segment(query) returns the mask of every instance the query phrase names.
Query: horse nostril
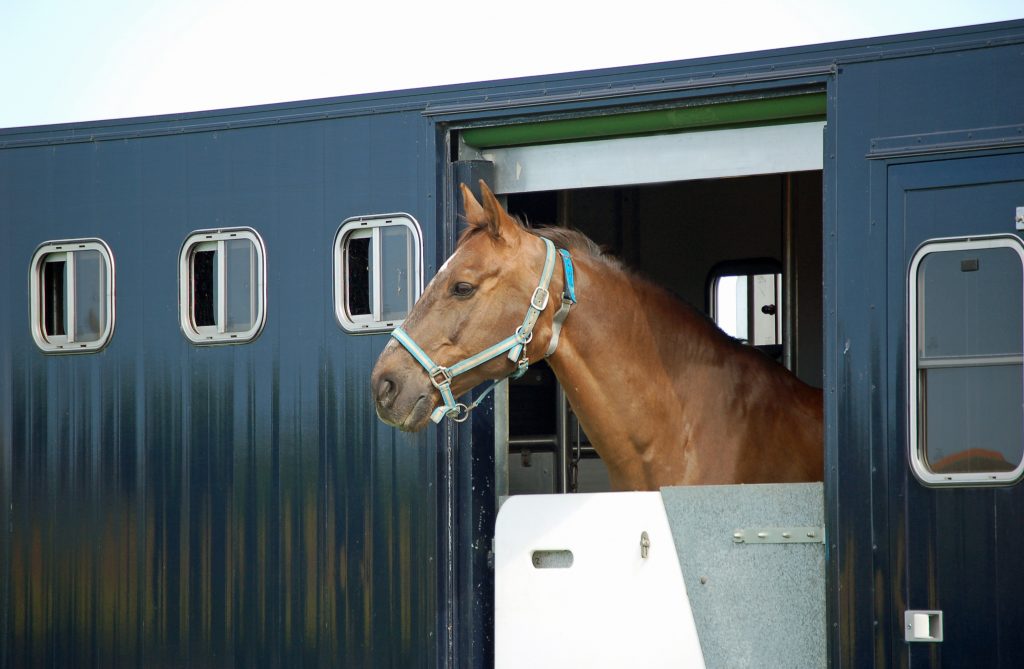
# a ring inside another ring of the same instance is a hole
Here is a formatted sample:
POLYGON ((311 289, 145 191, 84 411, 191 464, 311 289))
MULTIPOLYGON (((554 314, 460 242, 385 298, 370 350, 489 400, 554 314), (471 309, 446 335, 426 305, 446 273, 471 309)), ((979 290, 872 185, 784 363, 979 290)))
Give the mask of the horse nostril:
POLYGON ((396 389, 396 385, 389 377, 382 377, 378 382, 376 396, 377 402, 382 406, 389 407, 393 402, 397 394, 396 389))

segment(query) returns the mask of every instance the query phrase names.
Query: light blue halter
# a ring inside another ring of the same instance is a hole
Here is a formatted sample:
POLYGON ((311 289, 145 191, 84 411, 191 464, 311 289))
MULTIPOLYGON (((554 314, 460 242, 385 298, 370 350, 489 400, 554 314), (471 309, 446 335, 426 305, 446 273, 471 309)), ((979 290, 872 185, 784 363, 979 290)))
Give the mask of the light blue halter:
MULTIPOLYGON (((542 238, 546 248, 546 258, 539 283, 532 296, 524 321, 511 336, 468 358, 447 367, 436 364, 426 353, 401 327, 395 328, 391 334, 413 357, 426 371, 433 385, 438 389, 444 404, 436 408, 431 415, 431 420, 438 424, 445 415, 457 422, 463 422, 469 414, 500 381, 495 382, 469 406, 456 401, 451 389, 452 379, 506 352, 508 359, 517 366, 510 378, 518 378, 525 373, 529 365, 529 360, 525 353, 525 347, 532 339, 533 329, 540 315, 547 307, 550 295, 548 288, 555 264, 556 254, 554 245, 550 240, 542 238)), ((544 357, 550 356, 557 346, 560 330, 571 306, 576 303, 573 267, 569 252, 561 248, 557 254, 562 258, 565 277, 561 306, 554 319, 551 341, 544 357)))

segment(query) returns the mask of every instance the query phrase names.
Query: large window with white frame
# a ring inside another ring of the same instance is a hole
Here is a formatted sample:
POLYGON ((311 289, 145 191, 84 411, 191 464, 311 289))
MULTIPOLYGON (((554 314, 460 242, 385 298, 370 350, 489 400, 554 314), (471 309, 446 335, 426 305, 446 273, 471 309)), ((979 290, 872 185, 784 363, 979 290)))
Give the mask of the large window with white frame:
POLYGON ((189 340, 197 344, 243 343, 254 339, 262 330, 266 315, 266 252, 264 242, 257 232, 249 227, 197 231, 189 235, 182 247, 179 258, 179 313, 181 329, 189 340))
POLYGON ((38 347, 48 353, 82 353, 96 351, 106 346, 112 336, 114 325, 114 269, 112 252, 104 241, 97 239, 83 239, 45 242, 35 251, 30 268, 30 314, 32 335, 38 347))
POLYGON ((422 239, 418 223, 410 216, 403 213, 377 216, 354 217, 343 222, 336 236, 334 244, 334 288, 336 317, 345 330, 355 333, 373 332, 391 329, 401 324, 422 291, 422 239))
POLYGON ((934 240, 922 245, 912 258, 909 274, 909 368, 908 373, 910 461, 916 476, 927 485, 1014 484, 1024 471, 1024 272, 1024 245, 1014 236, 1002 235, 976 238, 934 240))

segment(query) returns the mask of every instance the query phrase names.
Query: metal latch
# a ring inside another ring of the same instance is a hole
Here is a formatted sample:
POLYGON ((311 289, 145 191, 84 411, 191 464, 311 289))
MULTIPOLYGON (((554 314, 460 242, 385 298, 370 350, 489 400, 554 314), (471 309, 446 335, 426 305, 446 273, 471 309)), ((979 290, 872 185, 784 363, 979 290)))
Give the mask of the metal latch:
POLYGON ((910 642, 943 642, 943 630, 942 611, 936 610, 906 610, 904 618, 905 641, 910 642))
POLYGON ((647 559, 649 555, 650 543, 649 535, 646 531, 642 531, 640 541, 640 554, 642 559, 647 559))
POLYGON ((790 526, 783 527, 742 528, 735 530, 732 536, 734 543, 759 544, 814 543, 824 543, 824 528, 817 526, 790 526))

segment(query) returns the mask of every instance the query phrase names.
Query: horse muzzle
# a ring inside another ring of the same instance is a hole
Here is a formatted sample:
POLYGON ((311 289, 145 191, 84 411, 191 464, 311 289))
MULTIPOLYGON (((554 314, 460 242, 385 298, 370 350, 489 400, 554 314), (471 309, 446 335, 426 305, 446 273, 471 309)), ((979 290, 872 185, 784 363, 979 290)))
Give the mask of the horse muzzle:
POLYGON ((405 431, 414 432, 421 430, 430 422, 430 414, 438 403, 438 395, 420 368, 406 368, 396 364, 393 356, 386 353, 377 362, 371 376, 371 389, 378 417, 384 422, 405 431))

